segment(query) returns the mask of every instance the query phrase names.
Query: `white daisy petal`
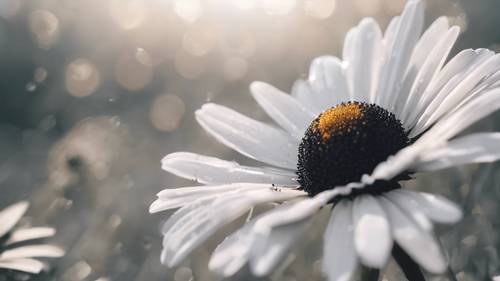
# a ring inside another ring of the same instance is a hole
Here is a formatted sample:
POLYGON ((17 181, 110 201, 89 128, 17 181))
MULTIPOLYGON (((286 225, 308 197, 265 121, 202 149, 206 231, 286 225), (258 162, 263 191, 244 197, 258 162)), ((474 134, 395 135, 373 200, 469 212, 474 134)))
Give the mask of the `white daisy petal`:
POLYGON ((268 115, 285 130, 298 139, 301 139, 310 122, 315 118, 315 115, 303 106, 293 97, 264 82, 253 82, 250 86, 251 91, 253 96, 261 107, 265 110, 268 115))
POLYGON ((426 123, 430 124, 434 123, 438 118, 451 110, 470 93, 475 86, 482 80, 486 77, 497 71, 500 66, 500 55, 495 55, 487 60, 482 64, 476 68, 468 75, 464 79, 450 94, 446 96, 442 102, 436 109, 426 123))
POLYGON ((316 103, 314 99, 314 92, 311 87, 308 81, 301 79, 297 79, 293 85, 291 91, 291 95, 297 99, 300 103, 316 116, 322 112, 322 105, 316 103))
POLYGON ((345 71, 350 91, 351 96, 350 101, 371 102, 378 75, 380 56, 382 48, 382 36, 380 28, 376 22, 371 18, 365 18, 360 23, 355 30, 349 32, 349 41, 346 40, 345 50, 343 58, 346 64, 346 69, 345 71))
MULTIPOLYGON (((353 60, 354 56, 354 47, 356 44, 356 42, 358 35, 359 28, 356 26, 349 29, 344 38, 344 41, 342 53, 342 58, 343 62, 349 63, 349 61, 353 60)), ((349 92, 349 95, 352 99, 352 93, 349 92)), ((345 66, 345 69, 349 68, 349 66, 345 66)), ((350 84, 349 80, 347 84, 350 84)), ((345 75, 348 76, 350 75, 345 75)))
POLYGON ((0 263, 0 268, 20 271, 33 274, 37 274, 41 272, 42 271, 44 267, 44 263, 40 261, 33 259, 16 259, 14 260, 1 260, 0 263))
POLYGON ((267 189, 274 187, 269 184, 246 184, 237 183, 233 184, 230 184, 214 186, 198 186, 178 188, 168 188, 163 190, 157 194, 158 199, 150 205, 150 213, 155 213, 166 210, 178 208, 191 203, 195 200, 211 197, 216 197, 228 192, 234 193, 243 191, 267 189))
POLYGON ((426 270, 435 274, 441 274, 446 270, 447 264, 439 245, 433 236, 429 232, 422 229, 402 210, 389 200, 383 197, 378 197, 390 221, 393 235, 395 240, 408 255, 426 270))
POLYGON ((163 228, 164 230, 163 247, 161 257, 162 263, 170 267, 176 266, 195 248, 203 242, 222 226, 236 219, 249 210, 252 206, 251 201, 245 198, 237 198, 234 195, 230 196, 226 196, 217 200, 216 198, 205 198, 201 204, 194 207, 188 205, 177 212, 182 211, 187 207, 190 208, 189 212, 179 218, 175 216, 170 217, 163 228), (226 204, 228 199, 235 204, 226 204), (219 208, 224 206, 225 210, 219 208), (172 225, 167 228, 166 225, 172 225))
POLYGON ((436 194, 432 194, 412 191, 404 189, 400 189, 390 192, 395 193, 405 197, 408 202, 413 202, 410 204, 416 204, 421 211, 430 219, 435 222, 440 223, 445 223, 450 224, 458 222, 462 217, 462 212, 458 205, 444 197, 436 194))
MULTIPOLYGON (((418 121, 411 135, 417 135, 424 131, 448 113, 454 111, 459 104, 470 95, 474 93, 473 89, 486 77, 496 71, 500 65, 500 55, 495 55, 488 58, 478 66, 472 69, 464 75, 456 76, 452 79, 448 83, 426 109, 418 121)), ((488 55, 487 51, 485 55, 478 59, 488 55)))
POLYGON ((417 43, 414 50, 404 77, 403 90, 398 95, 396 105, 393 111, 400 121, 402 118, 402 113, 404 113, 403 107, 407 102, 408 96, 416 77, 429 54, 434 48, 437 42, 445 35, 449 27, 447 17, 440 17, 431 24, 431 25, 424 33, 417 43))
POLYGON ((267 234, 257 233, 254 239, 251 249, 251 257, 250 264, 252 272, 257 276, 264 276, 270 274, 286 256, 292 246, 296 244, 298 240, 306 231, 311 225, 311 219, 307 219, 293 223, 273 228, 271 232, 267 234))
POLYGON ((500 85, 500 71, 497 71, 497 72, 486 79, 484 83, 488 85, 489 88, 487 89, 493 89, 491 88, 499 87, 500 85))
POLYGON ((392 247, 392 238, 389 224, 384 211, 380 205, 374 197, 369 195, 363 195, 355 198, 353 206, 354 234, 354 245, 362 263, 367 266, 374 268, 382 268, 386 263, 390 255, 392 247))
POLYGON ((0 260, 9 260, 22 258, 41 257, 60 257, 64 255, 64 250, 57 246, 49 245, 32 245, 28 246, 24 246, 11 249, 5 251, 0 254, 0 260))
POLYGON ((235 111, 220 105, 212 104, 204 104, 202 108, 196 111, 196 119, 204 129, 222 143, 248 157, 273 165, 284 168, 296 170, 298 141, 279 129, 247 117, 235 111))
POLYGON ((350 193, 351 189, 344 187, 339 187, 325 191, 313 197, 306 198, 292 205, 286 209, 279 209, 260 219, 256 224, 255 228, 260 232, 269 232, 273 228, 281 225, 285 225, 300 221, 305 219, 316 213, 319 209, 328 203, 332 199, 340 194, 345 195, 350 193))
POLYGON ((10 236, 6 243, 6 245, 8 245, 25 241, 39 239, 54 236, 56 232, 55 228, 49 227, 32 227, 34 228, 19 229, 15 230, 10 236))
POLYGON ((6 208, 0 211, 0 222, 2 222, 0 225, 0 238, 4 235, 9 232, 22 217, 27 210, 29 205, 29 203, 25 201, 21 201, 6 208))
POLYGON ((285 203, 269 211, 262 214, 248 222, 240 229, 229 236, 217 247, 213 254, 209 263, 209 268, 219 273, 224 276, 228 276, 232 275, 242 268, 251 259, 251 267, 254 274, 261 276, 268 274, 279 263, 303 232, 310 224, 311 219, 307 218, 301 221, 282 226, 278 226, 262 233, 262 228, 254 229, 255 223, 264 218, 278 212, 287 212, 295 203, 285 203))
POLYGON ((476 69, 494 56, 492 51, 485 49, 472 50, 465 50, 456 55, 450 62, 446 64, 442 71, 438 74, 429 87, 430 90, 423 94, 426 96, 422 99, 422 104, 421 108, 425 111, 421 113, 419 112, 420 117, 412 133, 416 135, 425 130, 430 125, 426 125, 432 115, 445 99, 462 84, 467 76, 468 76, 476 69))
POLYGON ((395 155, 391 156, 385 161, 378 164, 370 176, 365 175, 362 179, 364 183, 368 184, 372 184, 376 180, 389 180, 393 178, 414 165, 416 160, 420 154, 420 152, 427 148, 425 145, 421 145, 413 144, 401 150, 395 155))
POLYGON ((328 281, 344 281, 351 280, 355 271, 357 264, 357 258, 354 247, 353 234, 352 207, 352 202, 348 200, 341 200, 333 209, 328 225, 324 235, 324 250, 322 268, 328 277, 328 281))
POLYGON ((415 223, 422 229, 429 232, 433 231, 433 225, 425 213, 421 209, 419 205, 412 200, 408 200, 408 198, 397 193, 393 192, 389 192, 383 195, 402 210, 406 212, 406 216, 407 215, 412 218, 415 223))
MULTIPOLYGON (((286 256, 290 249, 305 232, 311 225, 312 220, 311 217, 288 224, 276 226, 263 232, 263 228, 254 228, 252 243, 250 247, 250 264, 252 272, 257 276, 264 276, 270 274, 286 256)), ((265 214, 260 218, 256 220, 257 222, 264 217, 273 213, 281 212, 285 212, 291 208, 294 204, 290 204, 282 205, 265 214)))
POLYGON ((319 110, 321 112, 341 102, 347 101, 349 95, 347 83, 344 73, 342 62, 338 58, 331 56, 322 56, 314 59, 311 63, 308 80, 312 93, 312 97, 309 98, 313 100, 315 105, 319 110))
POLYGON ((384 40, 384 45, 386 45, 386 47, 391 47, 389 46, 393 43, 394 37, 396 34, 397 29, 399 25, 400 17, 401 16, 394 16, 390 21, 384 33, 383 42, 384 40))
POLYGON ((176 265, 180 262, 195 248, 203 242, 222 226, 238 218, 254 206, 262 203, 286 200, 302 195, 301 192, 294 193, 276 191, 269 189, 263 189, 261 190, 255 190, 243 191, 224 196, 212 197, 198 200, 180 209, 170 217, 163 227, 164 237, 163 241, 162 262, 171 267, 176 265))
POLYGON ((498 82, 500 82, 500 71, 498 71, 484 78, 474 89, 473 89, 469 95, 456 106, 448 114, 450 114, 467 104, 473 99, 477 98, 480 95, 486 92, 495 88, 498 88, 498 82))
POLYGON ((420 99, 415 113, 418 118, 410 133, 410 137, 414 137, 422 132, 425 124, 432 113, 442 100, 462 81, 462 77, 476 64, 483 60, 490 55, 491 52, 485 52, 481 50, 475 50, 469 49, 460 52, 448 62, 432 81, 420 99))
POLYGON ((231 276, 237 272, 248 262, 253 238, 253 234, 252 230, 256 220, 255 219, 248 222, 241 228, 227 237, 220 243, 212 254, 208 265, 209 269, 218 273, 225 277, 231 276))
MULTIPOLYGON (((436 78, 432 83, 431 87, 436 92, 442 89, 445 85, 450 84, 451 80, 455 77, 460 77, 457 82, 452 84, 448 86, 450 90, 442 91, 444 92, 439 94, 444 96, 443 98, 448 95, 450 91, 454 88, 461 82, 462 78, 469 74, 472 70, 476 68, 494 55, 494 52, 486 49, 467 49, 460 52, 447 63, 440 72, 436 78)), ((428 98, 434 98, 431 94, 428 98)))
POLYGON ((242 166, 233 161, 227 161, 216 158, 188 152, 176 152, 165 156, 162 160, 162 168, 167 171, 181 177, 199 182, 205 184, 218 184, 239 182, 258 183, 272 183, 280 185, 291 185, 296 184, 296 174, 293 172, 276 168, 266 167, 258 167, 242 166))
POLYGON ((493 89, 482 94, 465 105, 456 111, 450 114, 440 121, 420 138, 417 142, 423 144, 428 143, 428 144, 432 143, 439 144, 453 137, 474 123, 492 113, 500 108, 500 89, 493 89))
POLYGON ((410 63, 408 69, 414 69, 418 70, 424 63, 427 57, 431 51, 435 48, 436 42, 439 42, 443 37, 449 31, 449 27, 448 18, 443 16, 435 20, 425 31, 417 43, 413 52, 410 63))
POLYGON ((456 25, 448 30, 438 42, 426 58, 415 79, 410 92, 404 108, 403 109, 403 114, 401 118, 404 127, 408 129, 412 127, 417 120, 419 110, 418 106, 419 102, 432 79, 434 78, 437 72, 441 69, 459 34, 460 30, 456 25))
POLYGON ((183 217, 195 210, 198 210, 202 208, 208 208, 213 201, 219 198, 230 197, 239 194, 246 194, 252 191, 262 191, 266 192, 272 190, 277 193, 281 193, 286 192, 298 196, 304 195, 305 193, 301 191, 293 189, 289 190, 276 188, 270 184, 260 184, 238 183, 234 184, 230 184, 218 186, 201 186, 172 189, 166 189, 157 194, 160 200, 169 201, 184 197, 187 199, 179 210, 174 213, 164 225, 161 232, 166 232, 175 223, 183 217))
POLYGON ((476 133, 452 140, 442 147, 435 150, 429 150, 421 156, 418 164, 414 169, 417 171, 426 171, 437 170, 450 167, 455 166, 473 163, 481 163, 497 161, 500 157, 500 133, 476 133))
POLYGON ((307 80, 299 79, 295 82, 292 88, 291 95, 295 98, 315 116, 319 115, 323 111, 341 102, 348 100, 349 96, 347 83, 343 71, 342 63, 338 58, 331 56, 322 56, 314 59, 311 63, 309 72, 309 76, 307 80))
POLYGON ((398 21, 393 40, 384 42, 386 43, 384 62, 381 67, 380 78, 376 95, 376 103, 384 108, 392 111, 396 100, 396 96, 402 88, 402 83, 403 77, 411 56, 414 47, 417 42, 423 27, 423 5, 421 1, 409 1, 398 21))

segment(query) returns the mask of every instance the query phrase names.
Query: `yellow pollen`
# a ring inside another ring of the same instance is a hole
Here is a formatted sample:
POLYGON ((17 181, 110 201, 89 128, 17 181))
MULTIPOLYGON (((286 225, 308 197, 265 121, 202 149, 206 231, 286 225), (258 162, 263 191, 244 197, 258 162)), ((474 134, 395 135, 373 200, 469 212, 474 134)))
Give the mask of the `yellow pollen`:
POLYGON ((320 131, 323 141, 328 141, 330 138, 333 132, 338 131, 346 130, 354 121, 363 118, 362 106, 355 104, 343 104, 330 109, 322 113, 317 121, 316 127, 320 131))

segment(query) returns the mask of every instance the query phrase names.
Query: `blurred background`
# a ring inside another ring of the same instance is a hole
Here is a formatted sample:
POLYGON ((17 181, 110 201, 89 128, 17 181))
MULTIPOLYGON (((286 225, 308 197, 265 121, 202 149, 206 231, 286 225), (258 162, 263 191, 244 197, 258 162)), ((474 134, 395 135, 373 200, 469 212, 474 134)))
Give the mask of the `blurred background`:
MULTIPOLYGON (((180 267, 169 269, 159 263, 161 239, 158 229, 169 213, 148 215, 148 206, 162 188, 193 185, 160 170, 160 160, 165 154, 176 151, 192 151, 227 159, 243 160, 240 156, 206 135, 193 119, 193 111, 209 100, 232 107, 261 120, 267 119, 249 95, 248 84, 255 80, 266 81, 288 92, 296 78, 306 76, 311 58, 324 54, 340 55, 344 34, 364 16, 373 16, 384 29, 390 18, 402 11, 405 1, 399 0, 28 0, 0 0, 0 209, 23 198, 30 200, 29 223, 36 225, 48 224, 57 227, 58 233, 52 241, 68 250, 65 258, 50 261, 51 269, 37 276, 0 272, 0 280, 148 280, 222 280, 206 270, 210 253, 226 232, 237 227, 240 221, 226 228, 198 249, 180 267)), ((500 273, 499 245, 500 165, 494 164, 450 169, 422 177, 407 184, 411 187, 443 194, 463 206, 466 218, 456 226, 437 229, 458 280, 485 280, 500 273)), ((463 30, 453 53, 465 48, 486 47, 500 51, 500 0, 428 0, 426 15, 427 25, 439 15, 445 15, 463 30)), ((307 244, 300 246, 273 275, 259 280, 320 280, 321 236, 325 222, 322 216, 310 232, 307 244)), ((500 130, 500 113, 474 126, 473 130, 500 130)), ((390 265, 387 275, 392 280, 404 280, 394 265, 390 265)), ((257 280, 245 270, 231 280, 257 280)))

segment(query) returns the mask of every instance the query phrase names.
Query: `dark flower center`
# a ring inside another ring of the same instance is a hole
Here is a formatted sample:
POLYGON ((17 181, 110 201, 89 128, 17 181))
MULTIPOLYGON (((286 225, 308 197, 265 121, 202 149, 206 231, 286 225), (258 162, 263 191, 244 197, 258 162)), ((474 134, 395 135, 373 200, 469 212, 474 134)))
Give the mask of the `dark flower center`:
MULTIPOLYGON (((370 174, 377 165, 409 144, 409 139, 399 120, 390 112, 374 104, 354 102, 349 102, 340 104, 321 113, 310 125, 306 131, 299 147, 298 156, 298 181, 302 187, 311 197, 320 192, 361 180, 362 174, 370 174)), ((376 182, 370 191, 378 193, 399 187, 398 182, 376 182)))

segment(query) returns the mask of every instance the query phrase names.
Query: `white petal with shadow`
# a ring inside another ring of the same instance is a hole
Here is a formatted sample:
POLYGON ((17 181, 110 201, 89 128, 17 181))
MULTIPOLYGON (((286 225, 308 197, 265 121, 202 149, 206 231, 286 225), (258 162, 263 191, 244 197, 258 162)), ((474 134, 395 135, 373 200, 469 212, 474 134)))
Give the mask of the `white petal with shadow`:
POLYGON ((196 111, 196 118, 200 125, 209 133, 222 143, 246 156, 257 160, 266 163, 280 167, 295 170, 297 161, 298 140, 294 138, 282 130, 252 119, 226 107, 210 103, 202 106, 202 108, 196 111))
POLYGON ((262 218, 256 223, 255 228, 260 232, 265 233, 278 226, 285 225, 300 221, 306 219, 314 214, 336 196, 341 195, 346 195, 350 193, 352 187, 338 187, 331 190, 328 190, 318 194, 313 197, 307 197, 284 209, 278 209, 262 218))
POLYGON ((406 129, 413 127, 419 116, 420 109, 418 106, 420 100, 423 96, 424 91, 428 88, 429 84, 443 65, 457 38, 460 30, 456 25, 448 30, 438 42, 428 55, 418 73, 413 84, 404 108, 401 120, 403 121, 403 125, 406 129))
POLYGON ((432 144, 439 145, 458 134, 471 125, 492 113, 500 108, 500 89, 493 89, 482 94, 465 105, 463 107, 448 115, 437 123, 428 131, 419 138, 416 144, 432 144))
POLYGON ((271 118, 284 129, 292 135, 300 140, 303 136, 305 131, 311 122, 315 117, 315 115, 302 105, 293 97, 264 82, 252 82, 250 88, 253 96, 258 103, 271 118))
POLYGON ((371 18, 364 18, 354 30, 350 31, 344 47, 344 54, 343 59, 346 65, 345 71, 350 91, 350 101, 368 102, 373 101, 372 95, 374 94, 379 72, 380 64, 380 57, 382 50, 382 35, 379 25, 371 18))
POLYGON ((475 60, 482 62, 476 66, 470 66, 469 71, 457 76, 450 80, 440 92, 436 98, 434 98, 417 122, 417 124, 413 130, 411 136, 417 135, 424 131, 448 113, 455 110, 459 103, 475 92, 472 90, 486 77, 496 71, 500 66, 500 55, 489 56, 489 52, 484 52, 484 54, 475 60))
POLYGON ((476 50, 468 49, 460 52, 447 63, 431 82, 430 84, 424 92, 418 103, 418 110, 415 109, 418 118, 410 133, 410 137, 414 137, 422 132, 422 127, 435 109, 435 108, 448 94, 452 90, 461 82, 463 76, 469 71, 471 67, 488 57, 490 52, 485 52, 481 50, 476 50))
POLYGON ((472 134, 452 140, 441 147, 434 150, 429 150, 421 156, 418 165, 413 169, 417 171, 432 171, 465 164, 493 162, 500 159, 500 133, 475 133, 477 134, 472 134))
POLYGON ((321 56, 316 58, 311 62, 308 80, 314 93, 315 100, 321 111, 323 111, 341 102, 346 101, 349 96, 346 78, 344 75, 344 69, 343 62, 336 57, 330 56, 321 56))
POLYGON ((224 276, 228 276, 232 275, 242 268, 247 262, 251 261, 251 269, 255 275, 262 276, 270 273, 283 259, 292 247, 310 225, 311 218, 307 218, 303 220, 286 225, 278 226, 271 228, 266 228, 266 231, 262 232, 263 228, 254 228, 256 222, 268 216, 278 213, 286 212, 296 203, 290 202, 281 205, 256 217, 248 222, 241 228, 226 238, 216 249, 213 253, 208 267, 224 276))
POLYGON ((283 192, 290 192, 296 194, 298 191, 293 187, 286 187, 274 186, 270 184, 235 183, 234 184, 230 184, 210 186, 205 185, 201 186, 197 186, 177 188, 168 188, 163 190, 157 194, 158 199, 151 204, 149 212, 154 213, 170 209, 178 208, 192 203, 196 200, 212 197, 218 197, 226 194, 256 190, 262 190, 276 188, 281 188, 283 192))
POLYGON ((380 72, 380 77, 376 94, 376 104, 388 110, 392 111, 395 104, 397 95, 402 88, 403 76, 410 60, 414 47, 417 42, 423 27, 423 5, 421 1, 409 1, 406 5, 404 10, 396 24, 394 36, 391 36, 389 41, 384 39, 386 45, 385 50, 385 54, 383 58, 384 63, 382 64, 380 72))
POLYGON ((436 42, 440 41, 443 37, 449 30, 449 26, 448 17, 442 16, 435 20, 425 31, 420 38, 415 46, 410 62, 409 67, 407 71, 410 69, 414 69, 418 70, 424 63, 429 54, 435 46, 436 42))
MULTIPOLYGON (((311 225, 312 219, 310 217, 288 224, 281 225, 262 231, 264 228, 254 228, 252 235, 253 236, 252 243, 250 247, 250 264, 252 272, 257 276, 264 276, 270 274, 288 254, 290 250, 297 242, 311 225)), ((285 212, 291 208, 294 203, 284 204, 265 214, 260 218, 256 220, 256 224, 261 219, 267 215, 278 212, 285 212)))
POLYGON ((229 194, 212 197, 196 200, 192 204, 186 205, 171 216, 165 224, 162 231, 164 235, 163 241, 162 262, 171 267, 177 265, 195 248, 203 242, 222 226, 236 219, 256 205, 268 202, 273 202, 291 199, 303 195, 303 193, 298 191, 295 193, 274 191, 274 190, 267 188, 266 189, 241 191, 229 194))
POLYGON ((308 81, 301 79, 297 79, 294 83, 291 90, 291 95, 297 99, 300 103, 316 116, 322 112, 324 106, 316 102, 314 95, 314 91, 311 87, 310 83, 308 81))
POLYGON ((346 281, 351 280, 355 272, 357 264, 357 258, 354 246, 353 236, 352 203, 350 200, 340 200, 334 208, 331 215, 327 228, 324 235, 324 250, 322 266, 323 271, 327 276, 329 281, 346 281))
POLYGON ((448 30, 449 27, 447 17, 440 17, 431 24, 429 28, 426 30, 417 43, 414 49, 409 63, 404 76, 403 89, 398 95, 396 105, 394 112, 398 119, 402 120, 403 107, 406 103, 411 87, 414 82, 416 77, 429 54, 442 37, 448 30))
POLYGON ((458 222, 462 217, 462 212, 459 206, 446 198, 440 195, 421 192, 417 192, 405 189, 399 189, 390 192, 395 193, 405 197, 408 203, 417 205, 420 210, 430 219, 435 222, 440 223, 445 223, 450 224, 458 222))
POLYGON ((427 149, 427 145, 423 144, 419 145, 413 144, 401 150, 394 155, 393 156, 389 156, 387 160, 382 162, 377 165, 371 175, 365 175, 362 179, 364 184, 372 184, 376 180, 389 180, 395 177, 411 167, 415 165, 415 162, 418 158, 421 152, 427 149))
POLYGON ((391 252, 392 246, 392 236, 389 223, 383 209, 378 202, 376 198, 370 195, 363 195, 355 197, 353 208, 354 234, 354 245, 362 263, 367 266, 374 268, 383 268, 386 264, 391 252))
POLYGON ((296 184, 295 178, 297 177, 295 173, 290 171, 277 168, 267 167, 257 167, 243 166, 234 161, 227 161, 213 157, 187 152, 176 152, 165 156, 162 160, 162 168, 167 171, 181 177, 199 182, 205 184, 219 184, 239 182, 258 183, 272 183, 280 185, 291 185, 296 184))
POLYGON ((433 231, 433 225, 432 223, 424 212, 419 205, 412 201, 408 201, 406 197, 402 196, 396 192, 389 192, 383 195, 386 198, 396 205, 400 209, 404 211, 408 216, 412 218, 415 223, 422 229, 429 232, 433 231))
POLYGON ((344 75, 344 66, 342 61, 336 57, 330 56, 321 56, 316 58, 311 62, 308 79, 304 80, 300 79, 295 82, 292 91, 292 95, 311 111, 315 117, 323 111, 343 102, 349 101, 349 91, 346 79, 344 75))
POLYGON ((225 277, 233 275, 241 269, 249 260, 252 241, 254 236, 252 231, 255 221, 254 219, 248 222, 241 228, 227 237, 220 243, 212 254, 208 265, 209 269, 218 273, 225 277))
POLYGON ((438 243, 431 233, 420 228, 418 224, 413 221, 412 218, 390 201, 384 197, 380 197, 379 199, 390 221, 393 235, 395 240, 398 244, 409 256, 426 270, 435 274, 441 274, 446 270, 447 264, 438 243))

